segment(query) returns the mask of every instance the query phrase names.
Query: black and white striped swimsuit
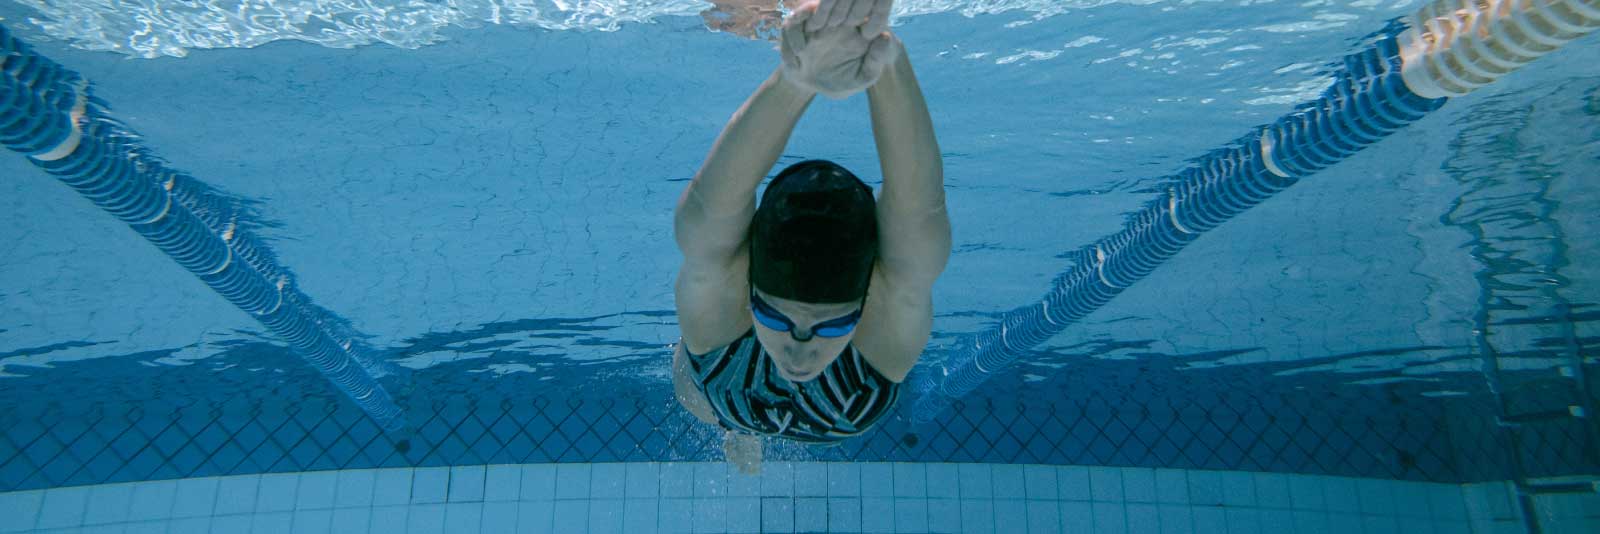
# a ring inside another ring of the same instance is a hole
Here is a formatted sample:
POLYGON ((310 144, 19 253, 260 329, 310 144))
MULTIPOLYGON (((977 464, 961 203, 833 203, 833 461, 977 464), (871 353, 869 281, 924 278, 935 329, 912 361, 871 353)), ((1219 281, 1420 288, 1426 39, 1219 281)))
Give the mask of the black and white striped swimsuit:
POLYGON ((753 329, 725 348, 699 356, 686 351, 697 387, 707 398, 723 427, 738 432, 778 436, 809 443, 833 443, 858 435, 869 429, 893 408, 899 394, 899 384, 880 374, 850 346, 816 378, 797 384, 781 376, 769 355, 762 349, 753 329))

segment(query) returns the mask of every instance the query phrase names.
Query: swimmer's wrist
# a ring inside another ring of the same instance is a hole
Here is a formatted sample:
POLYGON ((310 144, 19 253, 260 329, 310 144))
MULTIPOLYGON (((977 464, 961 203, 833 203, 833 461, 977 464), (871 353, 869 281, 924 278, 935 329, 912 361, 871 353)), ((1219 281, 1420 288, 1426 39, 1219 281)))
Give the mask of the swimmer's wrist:
POLYGON ((817 95, 817 91, 802 84, 790 77, 785 68, 780 65, 776 70, 769 82, 771 86, 788 94, 794 97, 804 99, 809 99, 817 95))

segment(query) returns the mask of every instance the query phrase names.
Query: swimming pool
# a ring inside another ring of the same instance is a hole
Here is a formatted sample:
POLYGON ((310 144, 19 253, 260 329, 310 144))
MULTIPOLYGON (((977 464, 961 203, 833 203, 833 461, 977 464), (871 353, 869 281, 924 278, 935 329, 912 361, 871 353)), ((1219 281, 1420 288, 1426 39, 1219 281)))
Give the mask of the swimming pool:
MULTIPOLYGON (((775 64, 769 45, 706 30, 694 2, 635 4, 395 4, 385 17, 310 18, 291 32, 189 17, 212 8, 178 3, 142 13, 45 13, 7 4, 2 24, 42 55, 83 76, 150 153, 185 173, 195 204, 227 230, 257 237, 267 281, 291 276, 302 314, 362 366, 389 409, 354 401, 291 346, 106 213, 19 156, 6 158, 0 333, 0 490, 16 518, 0 530, 70 528, 208 530, 379 529, 387 521, 427 529, 498 531, 510 509, 520 530, 819 530, 919 531, 1274 529, 1286 519, 1303 531, 1583 528, 1600 466, 1594 412, 1595 191, 1584 182, 1600 165, 1595 39, 1586 37, 1444 107, 1201 236, 1147 277, 957 397, 926 403, 974 342, 1088 260, 1082 252, 1164 197, 1183 169, 1324 93, 1348 55, 1372 48, 1389 22, 1422 4, 1330 3, 902 3, 895 30, 908 44, 939 130, 957 249, 936 291, 934 339, 897 417, 869 435, 830 449, 771 442, 761 478, 728 473, 714 432, 681 413, 669 393, 667 358, 676 336, 670 210, 727 116, 775 64)), ((783 161, 828 156, 878 181, 863 100, 814 104, 783 161)))

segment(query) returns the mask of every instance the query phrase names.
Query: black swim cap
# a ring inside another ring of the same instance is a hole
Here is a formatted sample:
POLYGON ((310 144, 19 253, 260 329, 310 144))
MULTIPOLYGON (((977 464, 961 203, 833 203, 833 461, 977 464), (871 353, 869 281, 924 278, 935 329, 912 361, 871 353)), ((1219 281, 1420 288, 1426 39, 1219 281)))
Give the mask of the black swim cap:
POLYGON ((778 174, 763 193, 751 226, 750 282, 771 296, 809 303, 859 302, 866 293, 873 265, 877 258, 878 236, 875 202, 871 188, 845 168, 826 160, 808 160, 791 165, 778 174))

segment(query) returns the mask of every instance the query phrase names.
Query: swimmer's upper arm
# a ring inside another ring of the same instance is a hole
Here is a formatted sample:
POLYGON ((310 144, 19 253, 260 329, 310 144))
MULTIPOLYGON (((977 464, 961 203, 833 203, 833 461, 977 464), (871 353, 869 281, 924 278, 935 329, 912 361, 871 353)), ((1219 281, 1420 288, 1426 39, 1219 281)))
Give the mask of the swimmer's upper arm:
POLYGON ((673 359, 673 378, 675 395, 680 404, 698 419, 708 424, 717 425, 718 421, 710 406, 705 394, 692 383, 691 372, 683 343, 678 343, 673 359))
POLYGON ((895 382, 903 382, 922 354, 931 335, 932 311, 931 285, 896 281, 892 275, 880 275, 881 271, 875 270, 864 310, 852 343, 859 353, 876 371, 895 382))

